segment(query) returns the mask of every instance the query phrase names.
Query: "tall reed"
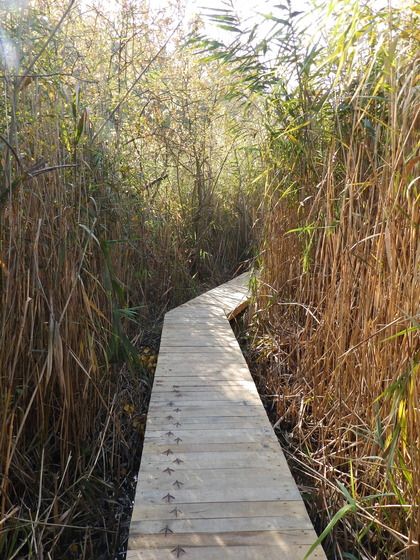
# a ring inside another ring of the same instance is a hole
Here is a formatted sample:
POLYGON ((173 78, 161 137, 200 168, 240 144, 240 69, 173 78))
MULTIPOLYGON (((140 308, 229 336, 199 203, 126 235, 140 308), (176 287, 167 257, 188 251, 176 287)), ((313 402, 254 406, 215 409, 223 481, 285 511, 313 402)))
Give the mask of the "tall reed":
POLYGON ((83 12, 76 4, 41 1, 14 12, 2 5, 3 36, 20 50, 21 61, 18 69, 2 57, 1 99, 0 276, 0 558, 110 558, 117 553, 125 534, 133 482, 138 466, 151 376, 138 358, 139 345, 158 337, 158 326, 165 310, 188 299, 202 288, 231 275, 247 255, 251 224, 234 154, 240 147, 226 125, 226 112, 218 95, 208 100, 209 76, 194 77, 195 69, 185 64, 187 54, 166 45, 174 26, 172 14, 151 15, 144 7, 128 4, 110 18, 98 8, 83 12), (163 84, 174 76, 194 82, 188 91, 181 82, 171 91, 163 84), (195 162, 202 168, 199 186, 196 170, 189 165, 195 162), (220 131, 215 146, 215 129, 220 131))
POLYGON ((356 513, 336 531, 329 544, 336 554, 357 549, 365 558, 419 558, 420 494, 419 340, 420 262, 418 171, 418 65, 415 32, 417 17, 413 5, 403 10, 384 9, 376 12, 353 2, 340 4, 336 26, 329 30, 327 67, 330 79, 319 70, 325 59, 305 75, 303 66, 298 67, 299 82, 294 100, 274 99, 285 127, 277 139, 274 135, 267 151, 272 206, 268 217, 261 263, 261 280, 258 292, 258 328, 268 336, 259 339, 258 347, 270 355, 265 381, 271 394, 281 395, 275 401, 279 422, 290 435, 293 451, 299 459, 298 467, 315 479, 314 506, 329 519, 347 499, 338 483, 342 483, 357 504, 356 513))

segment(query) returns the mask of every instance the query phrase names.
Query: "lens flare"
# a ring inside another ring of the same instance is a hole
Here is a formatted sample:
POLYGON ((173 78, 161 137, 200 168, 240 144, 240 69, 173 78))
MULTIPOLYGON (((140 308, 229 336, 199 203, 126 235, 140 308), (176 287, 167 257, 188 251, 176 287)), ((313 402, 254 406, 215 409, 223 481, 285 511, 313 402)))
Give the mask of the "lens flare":
POLYGON ((25 8, 28 6, 29 0, 2 0, 1 5, 4 8, 9 11, 21 9, 25 8))
POLYGON ((4 30, 0 26, 0 65, 4 67, 7 70, 12 71, 16 71, 19 67, 19 55, 17 47, 4 30))

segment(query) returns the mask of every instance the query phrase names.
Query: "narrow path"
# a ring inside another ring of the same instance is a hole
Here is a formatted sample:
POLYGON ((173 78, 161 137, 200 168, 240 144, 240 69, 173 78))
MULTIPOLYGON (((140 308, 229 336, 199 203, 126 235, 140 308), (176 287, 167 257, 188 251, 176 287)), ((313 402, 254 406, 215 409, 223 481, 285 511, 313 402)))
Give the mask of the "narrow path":
MULTIPOLYGON (((302 560, 308 548, 315 541, 316 536, 300 495, 264 409, 244 358, 227 317, 246 306, 248 275, 245 274, 188 302, 166 314, 147 423, 144 447, 130 531, 128 560, 172 560, 177 557, 186 560, 302 560)), ((318 548, 311 559, 325 559, 322 549, 318 548)))

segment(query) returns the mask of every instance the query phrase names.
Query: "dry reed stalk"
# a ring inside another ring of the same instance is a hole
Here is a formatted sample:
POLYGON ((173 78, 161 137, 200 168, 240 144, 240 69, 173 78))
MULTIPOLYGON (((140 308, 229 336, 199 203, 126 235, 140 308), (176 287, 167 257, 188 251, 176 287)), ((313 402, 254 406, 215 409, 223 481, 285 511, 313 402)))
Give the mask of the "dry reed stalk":
POLYGON ((338 122, 335 137, 326 145, 319 142, 323 157, 321 165, 314 163, 317 174, 309 174, 297 164, 289 177, 302 185, 298 198, 280 198, 274 206, 266 229, 261 280, 257 298, 258 318, 264 337, 257 340, 260 349, 268 354, 271 365, 266 375, 267 393, 283 395, 277 399, 277 413, 284 427, 292 431, 295 445, 309 453, 314 467, 322 473, 317 482, 329 517, 343 504, 343 495, 337 491, 336 481, 341 479, 360 505, 358 514, 342 532, 360 536, 360 544, 373 558, 419 558, 420 496, 420 414, 419 410, 420 290, 420 218, 417 180, 418 158, 416 151, 419 108, 416 86, 417 60, 400 49, 389 72, 366 78, 357 91, 347 93, 352 115, 338 122), (382 101, 376 101, 372 91, 378 83, 386 83, 382 101), (310 266, 302 273, 302 257, 310 256, 310 266), (298 235, 289 231, 300 227, 298 235))
MULTIPOLYGON (((182 56, 160 52, 170 18, 153 28, 129 5, 115 25, 98 11, 82 17, 75 7, 51 39, 37 44, 46 19, 59 21, 63 12, 58 2, 40 2, 3 19, 28 61, 35 60, 33 74, 14 79, 7 71, 1 79, 0 118, 8 132, 1 140, 0 169, 6 180, 0 189, 0 557, 56 557, 101 558, 117 552, 125 521, 118 516, 129 515, 132 478, 137 472, 150 379, 139 362, 135 344, 152 331, 166 309, 187 300, 202 287, 229 278, 247 252, 251 226, 247 196, 229 158, 233 144, 228 134, 215 144, 221 122, 211 112, 200 120, 210 129, 201 135, 199 125, 190 137, 185 115, 179 115, 179 105, 199 112, 209 86, 203 78, 198 79, 194 92, 177 84, 178 92, 161 90, 161 74, 152 79, 143 73, 146 84, 136 78, 150 66, 149 51, 161 53, 157 62, 161 72, 177 80, 182 56), (197 153, 205 169, 202 195, 207 203, 201 216, 204 231, 199 244, 194 234, 195 199, 192 195, 194 175, 184 169, 197 153), (151 186, 159 168, 167 166, 168 178, 151 186), (199 258, 201 285, 191 263, 199 258), (118 64, 115 55, 116 33, 120 35, 118 64), (175 132, 163 120, 170 111, 175 132), (94 138, 102 127, 104 140, 94 138)), ((192 72, 186 64, 186 80, 192 72)))

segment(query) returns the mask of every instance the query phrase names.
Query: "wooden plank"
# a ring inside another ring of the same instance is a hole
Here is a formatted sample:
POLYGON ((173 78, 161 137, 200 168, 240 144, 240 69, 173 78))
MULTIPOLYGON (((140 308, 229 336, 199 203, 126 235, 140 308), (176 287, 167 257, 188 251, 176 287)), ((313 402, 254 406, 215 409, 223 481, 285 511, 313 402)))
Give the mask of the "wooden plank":
MULTIPOLYGON (((292 514, 290 508, 283 507, 282 511, 279 515, 259 516, 235 517, 230 518, 218 517, 199 519, 173 519, 173 514, 166 519, 153 521, 140 521, 132 523, 131 530, 131 536, 139 535, 156 534, 160 533, 162 526, 162 521, 174 534, 183 533, 224 533, 228 532, 292 530, 301 529, 312 530, 312 525, 305 512, 305 516, 292 514)), ((218 514, 222 514, 222 509, 218 514)), ((294 502, 286 502, 290 504, 294 502)))
POLYGON ((193 307, 184 305, 170 311, 166 314, 165 319, 164 325, 167 320, 170 322, 175 322, 181 318, 194 319, 206 319, 213 320, 214 318, 219 319, 224 316, 219 307, 215 307, 211 308, 206 306, 199 306, 193 307))
MULTIPOLYGON (((207 376, 203 375, 175 377, 171 376, 163 377, 157 377, 154 382, 153 391, 171 391, 175 388, 180 389, 185 392, 188 391, 197 391, 201 390, 204 392, 212 389, 217 390, 221 388, 225 388, 228 390, 234 390, 241 389, 246 397, 247 391, 248 393, 247 385, 254 382, 249 378, 244 376, 226 377, 222 380, 218 379, 217 374, 207 376)), ((254 387, 250 390, 254 392, 254 387)))
POLYGON ((236 340, 232 340, 225 337, 218 340, 216 337, 206 336, 204 333, 203 336, 191 336, 187 339, 179 337, 169 337, 164 340, 164 351, 170 352, 179 347, 184 348, 194 348, 194 352, 205 351, 209 351, 213 348, 220 352, 221 349, 225 348, 238 349, 238 344, 236 340))
POLYGON ((210 443, 215 442, 223 442, 227 444, 233 442, 256 442, 269 441, 278 445, 277 439, 272 433, 268 427, 252 428, 247 429, 239 428, 212 428, 210 423, 207 429, 203 430, 202 434, 198 434, 196 430, 186 430, 183 426, 177 427, 169 426, 169 429, 156 431, 149 430, 144 441, 151 442, 157 442, 165 444, 172 444, 176 445, 176 441, 181 441, 185 444, 190 442, 205 441, 210 443))
POLYGON ((185 362, 178 364, 176 368, 165 366, 161 363, 155 373, 155 382, 163 383, 164 382, 171 382, 175 383, 189 381, 193 381, 198 382, 203 381, 219 381, 223 385, 223 381, 249 381, 252 379, 250 374, 244 366, 233 369, 227 363, 224 368, 223 364, 213 363, 207 371, 202 367, 195 369, 197 364, 190 360, 186 360, 185 362))
POLYGON ((229 353, 224 350, 219 352, 210 349, 207 353, 198 349, 193 353, 189 351, 189 347, 185 347, 185 355, 167 350, 163 354, 162 351, 166 348, 161 348, 158 358, 158 367, 164 366, 164 369, 169 369, 176 370, 178 374, 180 366, 189 362, 193 363, 195 368, 197 366, 198 371, 206 371, 208 367, 210 371, 226 367, 231 371, 239 370, 247 366, 246 362, 241 352, 236 349, 229 353))
MULTIPOLYGON (((272 546, 261 545, 253 546, 251 545, 230 547, 225 546, 203 547, 188 548, 186 554, 185 560, 303 560, 306 552, 309 547, 300 545, 293 545, 289 543, 284 543, 280 546, 278 545, 272 546)), ((152 549, 130 550, 127 555, 127 560, 174 560, 177 554, 176 549, 168 548, 164 549, 152 549)), ((319 546, 316 551, 309 556, 310 560, 325 560, 325 556, 319 546)), ((184 558, 184 554, 185 548, 180 547, 179 552, 179 558, 184 558)))
POLYGON ((206 391, 210 388, 222 388, 228 390, 240 390, 246 392, 250 391, 252 392, 257 391, 254 382, 250 379, 242 378, 234 380, 227 378, 223 381, 218 378, 220 377, 216 375, 214 376, 197 376, 193 379, 182 377, 183 378, 176 377, 164 379, 158 378, 155 380, 159 383, 154 387, 154 391, 168 391, 177 388, 182 388, 183 392, 190 391, 206 391))
POLYGON ((160 340, 164 340, 165 338, 177 335, 180 336, 187 332, 201 335, 205 333, 211 336, 228 336, 233 339, 235 338, 234 334, 228 321, 220 322, 215 321, 215 325, 208 322, 193 325, 183 324, 181 329, 180 324, 168 323, 165 327, 164 331, 160 340))
POLYGON ((193 380, 188 379, 188 376, 181 379, 173 378, 166 380, 160 378, 155 381, 153 389, 157 396, 167 396, 171 400, 179 394, 185 398, 190 394, 200 395, 203 399, 207 393, 221 393, 228 397, 237 397, 242 394, 241 400, 248 397, 255 398, 256 389, 248 390, 245 383, 250 381, 245 378, 236 378, 228 385, 218 383, 216 379, 203 377, 193 380))
POLYGON ((218 356, 214 355, 212 360, 210 355, 205 357, 198 353, 188 353, 188 350, 184 358, 182 353, 175 352, 171 355, 168 353, 159 357, 155 374, 155 378, 176 377, 194 377, 198 376, 213 377, 219 374, 221 375, 221 380, 226 379, 233 379, 236 377, 246 379, 252 379, 245 361, 241 362, 236 360, 225 361, 218 356))
POLYGON ((194 377, 190 376, 174 377, 175 376, 159 377, 155 378, 155 381, 153 391, 172 390, 174 387, 183 389, 185 391, 189 390, 194 391, 202 390, 205 391, 209 388, 218 388, 223 387, 236 389, 239 388, 243 388, 246 395, 247 391, 247 386, 252 385, 252 391, 254 391, 253 382, 250 378, 243 376, 237 376, 233 378, 226 376, 222 379, 218 379, 217 374, 207 375, 198 375, 194 377))
MULTIPOLYGON (((223 416, 227 417, 231 416, 240 417, 263 416, 264 411, 262 411, 260 405, 248 406, 234 403, 232 404, 226 404, 217 406, 213 404, 204 406, 190 406, 183 405, 182 407, 174 406, 162 406, 151 408, 149 414, 153 417, 165 417, 174 413, 181 413, 182 411, 183 416, 197 417, 208 416, 223 416)), ((180 421, 180 417, 179 415, 175 417, 180 421)))
POLYGON ((215 376, 210 377, 202 376, 198 379, 189 380, 184 377, 179 380, 176 378, 164 379, 159 376, 155 379, 156 383, 153 393, 163 394, 164 393, 170 394, 179 392, 185 394, 189 392, 195 393, 206 392, 222 392, 226 394, 237 395, 243 397, 249 394, 254 394, 259 395, 254 383, 249 379, 244 376, 231 380, 226 379, 226 383, 222 382, 215 376))
POLYGON ((130 540, 131 547, 167 548, 177 546, 181 541, 185 547, 207 547, 212 546, 225 547, 230 546, 234 547, 239 546, 257 546, 280 547, 279 552, 293 546, 302 546, 302 552, 307 550, 307 547, 313 543, 316 537, 313 530, 299 529, 295 530, 290 529, 283 531, 279 530, 275 531, 247 531, 227 533, 191 533, 174 534, 134 535, 130 540))
POLYGON ((258 394, 250 393, 246 394, 246 402, 239 393, 234 394, 227 392, 219 391, 195 392, 188 392, 184 393, 179 390, 176 392, 173 391, 160 393, 156 392, 150 402, 149 404, 164 405, 168 402, 174 401, 175 406, 187 405, 193 403, 198 403, 202 404, 207 403, 241 403, 261 404, 261 400, 258 394))
POLYGON ((173 358, 173 364, 163 358, 158 362, 155 374, 155 379, 161 379, 165 381, 166 377, 173 378, 192 377, 196 379, 203 377, 209 379, 219 379, 221 383, 225 380, 244 379, 251 380, 252 378, 247 367, 246 362, 234 362, 232 363, 215 360, 211 362, 204 363, 194 355, 189 356, 183 360, 174 353, 173 358))
POLYGON ((210 383, 206 380, 202 380, 200 384, 195 386, 174 384, 157 384, 154 389, 152 397, 156 396, 163 400, 167 400, 175 395, 185 397, 199 398, 218 395, 218 397, 222 395, 231 399, 236 398, 239 400, 243 399, 245 393, 247 397, 251 397, 252 398, 256 396, 261 400, 257 390, 253 387, 247 388, 245 384, 226 385, 226 386, 219 383, 210 383))
POLYGON ((249 451, 225 451, 221 453, 208 452, 194 453, 196 452, 176 453, 177 463, 174 459, 163 454, 158 454, 143 456, 142 461, 142 471, 161 471, 169 467, 177 472, 185 470, 198 469, 202 469, 243 468, 251 468, 266 467, 274 465, 285 472, 287 469, 287 463, 282 452, 280 455, 277 451, 271 451, 266 450, 265 454, 249 451))
POLYGON ((175 334, 180 334, 185 333, 185 329, 188 329, 189 331, 199 335, 205 333, 209 333, 212 335, 224 334, 226 335, 235 336, 229 323, 224 318, 220 317, 211 322, 207 321, 200 321, 196 320, 195 323, 192 319, 177 323, 171 322, 167 324, 162 332, 161 340, 165 340, 166 337, 172 336, 175 334))
POLYGON ((225 330, 231 326, 226 322, 226 318, 221 314, 209 316, 188 316, 184 314, 181 314, 170 317, 166 314, 162 334, 165 335, 165 329, 172 327, 180 329, 196 329, 200 332, 200 329, 212 329, 220 328, 225 330))
POLYGON ((154 401, 150 403, 149 409, 151 413, 158 411, 161 412, 167 411, 184 412, 185 415, 188 408, 188 414, 193 411, 194 408, 203 409, 213 409, 217 415, 218 411, 215 409, 221 409, 225 410, 228 407, 232 407, 235 409, 250 409, 255 408, 260 409, 261 403, 250 397, 241 401, 225 399, 215 400, 206 400, 204 396, 195 402, 190 401, 186 402, 174 395, 171 399, 166 399, 159 402, 154 401))
POLYGON ((220 407, 224 408, 231 406, 237 408, 251 408, 255 407, 260 409, 261 405, 261 401, 257 401, 253 395, 247 395, 241 400, 229 399, 228 397, 224 398, 209 400, 205 398, 206 393, 200 393, 201 397, 194 402, 186 402, 182 403, 182 397, 178 397, 176 392, 169 398, 151 402, 149 409, 151 412, 155 411, 159 411, 163 412, 172 410, 176 412, 181 412, 181 409, 177 410, 180 406, 185 413, 185 409, 202 408, 211 408, 215 409, 220 407))
POLYGON ((187 391, 182 393, 171 393, 168 395, 166 391, 161 396, 157 395, 151 402, 155 411, 170 414, 173 408, 179 415, 183 410, 185 419, 190 415, 192 409, 201 407, 206 408, 213 409, 213 413, 200 415, 203 416, 217 416, 222 415, 220 410, 215 410, 215 408, 224 407, 231 405, 237 408, 255 408, 259 409, 259 415, 267 418, 266 414, 264 416, 260 408, 261 399, 252 393, 247 396, 247 400, 239 400, 240 397, 227 394, 225 395, 214 392, 208 392, 204 391, 196 392, 187 391), (198 395, 194 401, 191 397, 191 395, 198 395))
POLYGON ((226 444, 225 442, 219 443, 214 442, 210 443, 203 440, 205 434, 203 432, 203 438, 196 442, 190 442, 186 444, 181 443, 172 445, 164 444, 158 444, 154 442, 146 441, 143 448, 143 454, 165 454, 168 449, 172 450, 170 454, 177 458, 179 454, 188 453, 212 452, 213 453, 236 452, 258 452, 263 453, 270 449, 276 451, 279 447, 273 441, 269 440, 262 442, 238 442, 226 444))
POLYGON ((220 381, 238 378, 247 379, 252 379, 245 361, 235 361, 231 362, 213 359, 212 361, 206 360, 207 361, 200 360, 200 356, 193 354, 189 354, 183 360, 181 355, 174 353, 172 356, 172 364, 169 355, 161 356, 158 360, 157 368, 155 374, 155 378, 164 380, 167 377, 198 377, 203 376, 209 378, 215 378, 220 375, 220 381))
POLYGON ((161 344, 166 345, 166 342, 174 339, 183 341, 185 343, 189 343, 189 339, 193 338, 202 339, 204 343, 209 339, 214 340, 216 343, 225 340, 238 344, 237 340, 233 333, 229 324, 227 324, 227 327, 207 328, 203 328, 202 324, 200 329, 196 326, 191 327, 189 326, 169 326, 165 328, 165 331, 161 338, 161 344))
POLYGON ((238 396, 231 396, 218 393, 210 393, 200 392, 196 398, 190 394, 173 393, 168 396, 156 396, 150 402, 150 411, 158 410, 174 408, 180 408, 196 406, 209 407, 230 406, 255 407, 259 408, 261 404, 259 397, 252 394, 246 396, 246 400, 239 400, 238 396), (168 403, 174 403, 171 405, 168 403))
POLYGON ((219 383, 219 385, 209 384, 207 379, 203 378, 199 387, 191 388, 188 390, 176 383, 172 383, 172 386, 162 387, 162 383, 157 384, 155 389, 153 392, 152 397, 161 400, 170 399, 171 397, 184 398, 195 398, 199 400, 202 398, 208 400, 213 397, 220 397, 227 398, 230 400, 235 399, 242 401, 250 398, 255 399, 257 396, 260 403, 261 400, 255 386, 244 391, 244 387, 233 387, 219 383))
POLYGON ((215 364, 207 371, 201 368, 194 374, 193 369, 194 364, 185 363, 177 370, 170 368, 159 367, 155 374, 155 383, 161 384, 166 383, 173 383, 177 384, 184 383, 189 384, 193 383, 201 385, 203 381, 206 382, 218 382, 222 387, 225 382, 240 383, 244 381, 251 381, 252 379, 249 373, 244 367, 233 370, 226 366, 226 370, 218 364, 215 364))
POLYGON ((220 488, 226 488, 230 489, 235 485, 235 489, 252 487, 252 489, 270 486, 272 490, 295 489, 294 481, 289 479, 288 472, 279 468, 275 465, 260 466, 255 468, 239 468, 199 469, 178 471, 173 463, 168 461, 168 467, 173 471, 168 473, 164 468, 152 471, 140 471, 138 483, 141 488, 140 493, 156 490, 161 493, 161 488, 171 490, 176 497, 179 491, 187 489, 198 494, 212 488, 216 485, 220 488))
POLYGON ((230 501, 242 502, 253 501, 266 501, 278 500, 285 501, 294 499, 299 500, 300 496, 299 492, 296 486, 291 485, 279 485, 273 488, 269 486, 267 479, 267 483, 256 487, 249 487, 248 485, 243 487, 222 486, 218 484, 217 486, 203 488, 198 491, 194 489, 183 489, 175 490, 169 486, 164 488, 156 489, 141 489, 136 495, 136 501, 145 501, 149 503, 162 503, 166 495, 174 496, 170 503, 175 505, 183 503, 196 503, 230 501))
POLYGON ((199 358, 205 362, 210 360, 219 359, 223 363, 225 362, 225 358, 231 358, 231 362, 235 364, 238 357, 238 347, 236 344, 233 346, 190 346, 187 338, 182 346, 162 346, 159 350, 159 355, 166 356, 173 356, 173 354, 186 354, 186 356, 191 362, 191 354, 199 354, 199 358))
MULTIPOLYGON (((187 503, 180 505, 177 509, 177 519, 195 520, 196 519, 209 519, 220 518, 222 511, 223 519, 236 518, 273 517, 281 517, 286 514, 298 518, 302 518, 304 526, 308 520, 306 509, 301 500, 285 501, 224 502, 193 504, 187 503)), ((157 504, 151 505, 142 503, 135 506, 132 517, 133 521, 168 520, 174 520, 173 506, 169 504, 157 504)))
POLYGON ((243 418, 214 416, 208 417, 190 417, 182 418, 182 423, 175 418, 169 420, 165 416, 157 418, 148 417, 147 426, 147 430, 165 430, 177 428, 192 430, 205 430, 216 427, 221 429, 238 428, 246 429, 251 428, 265 427, 267 423, 266 419, 262 416, 242 417, 243 418))

